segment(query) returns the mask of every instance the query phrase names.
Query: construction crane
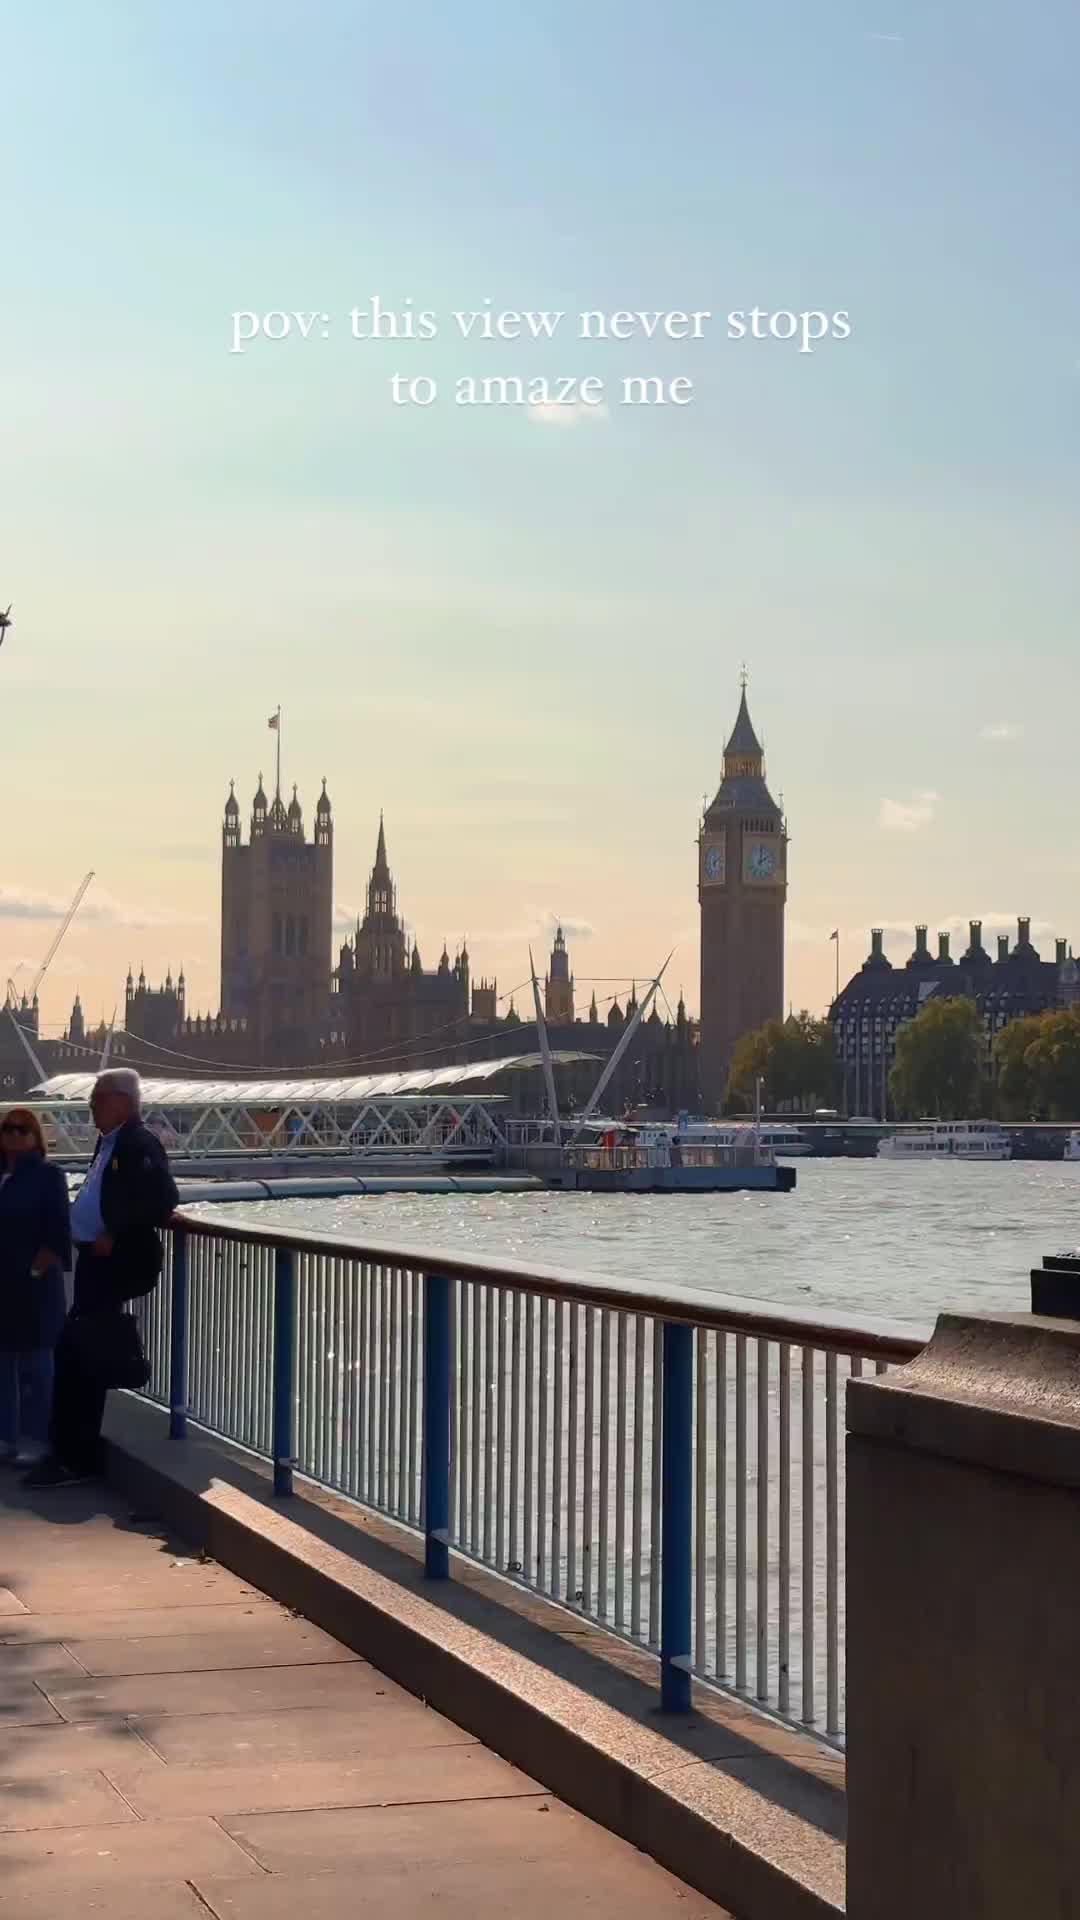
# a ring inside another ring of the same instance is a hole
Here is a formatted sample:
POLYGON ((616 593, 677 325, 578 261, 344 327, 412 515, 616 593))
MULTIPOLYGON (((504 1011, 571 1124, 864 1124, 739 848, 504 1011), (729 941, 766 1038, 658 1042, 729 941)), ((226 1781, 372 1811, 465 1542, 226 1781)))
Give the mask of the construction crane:
MULTIPOLYGON (((66 913, 30 986, 29 992, 23 994, 23 1002, 33 1003, 43 979, 63 940, 94 877, 92 870, 84 876, 66 913)), ((10 976, 7 981, 7 1000, 6 1007, 21 1043, 28 1055, 39 1081, 47 1077, 16 1015, 20 1009, 20 995, 10 976)))

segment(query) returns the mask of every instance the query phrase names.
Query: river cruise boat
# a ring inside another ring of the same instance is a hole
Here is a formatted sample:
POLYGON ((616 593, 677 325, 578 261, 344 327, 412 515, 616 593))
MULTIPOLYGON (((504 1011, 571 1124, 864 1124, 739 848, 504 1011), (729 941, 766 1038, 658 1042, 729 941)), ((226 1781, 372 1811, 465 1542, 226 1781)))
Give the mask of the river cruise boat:
POLYGON ((957 1159, 1000 1162, 1012 1158, 1012 1141, 1007 1131, 997 1123, 989 1121, 956 1121, 902 1127, 892 1136, 881 1140, 878 1145, 878 1156, 889 1159, 957 1159))
POLYGON ((561 1188, 601 1192, 718 1191, 753 1190, 787 1192, 795 1186, 795 1170, 778 1165, 774 1149, 756 1136, 753 1126, 700 1123, 685 1127, 667 1125, 629 1125, 601 1121, 587 1127, 587 1137, 563 1147, 560 1169, 550 1183, 561 1188))

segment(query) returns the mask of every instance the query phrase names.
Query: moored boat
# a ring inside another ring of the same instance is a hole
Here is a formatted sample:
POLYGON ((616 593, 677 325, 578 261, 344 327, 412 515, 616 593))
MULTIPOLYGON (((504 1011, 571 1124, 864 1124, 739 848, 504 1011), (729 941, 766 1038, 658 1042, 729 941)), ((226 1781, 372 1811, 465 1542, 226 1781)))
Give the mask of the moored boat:
POLYGON ((1000 1162, 1012 1158, 1012 1141, 1006 1130, 995 1121, 952 1121, 900 1127, 894 1135, 878 1142, 878 1157, 890 1159, 957 1159, 1000 1162))

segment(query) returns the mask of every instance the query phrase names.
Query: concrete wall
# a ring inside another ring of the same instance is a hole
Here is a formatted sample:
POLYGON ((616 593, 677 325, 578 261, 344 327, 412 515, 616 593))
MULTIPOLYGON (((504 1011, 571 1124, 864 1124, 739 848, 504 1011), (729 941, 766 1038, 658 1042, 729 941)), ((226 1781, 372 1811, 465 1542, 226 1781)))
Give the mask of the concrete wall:
POLYGON ((853 1382, 849 1391, 847 1464, 848 1920, 1057 1920, 1080 1913, 1080 1339, 1080 1324, 1035 1319, 945 1316, 921 1359, 877 1381, 853 1382))

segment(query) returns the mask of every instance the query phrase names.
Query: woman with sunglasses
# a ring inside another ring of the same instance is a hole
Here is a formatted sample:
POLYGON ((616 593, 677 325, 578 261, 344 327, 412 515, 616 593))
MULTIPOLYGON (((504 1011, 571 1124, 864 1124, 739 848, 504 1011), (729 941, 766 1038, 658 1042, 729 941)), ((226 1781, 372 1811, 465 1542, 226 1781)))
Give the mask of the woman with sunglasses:
POLYGON ((39 1118, 26 1108, 13 1108, 0 1119, 0 1464, 18 1464, 20 1435, 37 1444, 37 1452, 48 1439, 53 1373, 53 1352, 65 1315, 64 1270, 71 1260, 68 1190, 62 1171, 49 1162, 39 1118))

